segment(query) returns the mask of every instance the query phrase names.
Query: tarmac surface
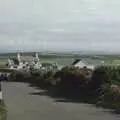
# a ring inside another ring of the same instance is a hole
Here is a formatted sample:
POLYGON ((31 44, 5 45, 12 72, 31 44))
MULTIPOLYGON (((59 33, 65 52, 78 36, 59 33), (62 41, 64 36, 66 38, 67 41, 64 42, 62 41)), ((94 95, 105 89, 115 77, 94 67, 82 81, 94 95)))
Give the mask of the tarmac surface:
POLYGON ((7 107, 7 120, 120 120, 120 116, 111 112, 109 112, 101 108, 97 108, 92 105, 80 103, 66 102, 56 102, 55 99, 52 98, 44 94, 41 94, 45 91, 43 90, 39 90, 29 86, 29 85, 25 83, 7 82, 3 82, 2 84, 3 96, 5 103, 7 107), (32 94, 32 93, 36 93, 37 94, 32 94))

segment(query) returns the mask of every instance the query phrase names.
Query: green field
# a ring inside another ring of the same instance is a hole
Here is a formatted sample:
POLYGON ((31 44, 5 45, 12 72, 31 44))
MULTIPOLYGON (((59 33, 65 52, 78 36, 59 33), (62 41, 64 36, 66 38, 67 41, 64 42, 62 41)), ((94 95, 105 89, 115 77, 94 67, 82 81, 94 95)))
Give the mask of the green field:
MULTIPOLYGON (((70 54, 72 55, 68 54, 70 55, 65 54, 61 54, 49 55, 43 55, 43 54, 39 56, 41 62, 57 62, 58 65, 62 65, 64 66, 69 65, 76 59, 85 59, 83 60, 87 61, 88 64, 92 64, 95 65, 101 64, 101 61, 104 61, 106 65, 107 64, 111 64, 113 65, 120 64, 120 56, 114 55, 100 55, 96 56, 95 54, 95 56, 91 55, 74 55, 70 54)), ((0 56, 0 66, 2 67, 6 65, 7 63, 7 58, 9 57, 4 56, 0 56)), ((15 54, 14 56, 16 56, 15 54)))
POLYGON ((6 66, 7 62, 7 59, 0 59, 0 67, 2 67, 6 66))

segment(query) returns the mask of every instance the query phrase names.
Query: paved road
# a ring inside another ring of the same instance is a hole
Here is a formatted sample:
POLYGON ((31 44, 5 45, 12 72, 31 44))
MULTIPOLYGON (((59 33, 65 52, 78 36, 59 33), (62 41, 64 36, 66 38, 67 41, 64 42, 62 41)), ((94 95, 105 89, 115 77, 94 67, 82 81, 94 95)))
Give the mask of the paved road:
POLYGON ((27 84, 21 83, 12 83, 7 82, 9 83, 3 83, 3 91, 4 95, 3 96, 5 100, 5 102, 8 108, 7 109, 8 111, 7 116, 7 120, 120 120, 120 118, 118 115, 112 114, 101 109, 96 108, 90 105, 83 104, 77 103, 71 103, 55 102, 54 99, 51 98, 47 96, 41 95, 43 96, 37 95, 30 95, 30 93, 35 92, 42 92, 42 90, 37 90, 33 88, 28 86, 27 84))

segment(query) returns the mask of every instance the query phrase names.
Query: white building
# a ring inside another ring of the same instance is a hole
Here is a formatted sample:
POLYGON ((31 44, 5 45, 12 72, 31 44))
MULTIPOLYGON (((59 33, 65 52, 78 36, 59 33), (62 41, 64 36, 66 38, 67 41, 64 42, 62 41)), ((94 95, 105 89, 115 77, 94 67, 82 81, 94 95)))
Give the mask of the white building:
POLYGON ((76 60, 71 64, 75 67, 82 68, 87 67, 85 68, 92 69, 92 70, 96 67, 94 65, 90 64, 89 65, 86 61, 79 59, 76 60))
POLYGON ((38 71, 40 70, 41 72, 41 70, 46 71, 52 71, 50 70, 56 71, 57 69, 57 64, 50 63, 46 62, 48 63, 41 63, 37 52, 36 54, 35 52, 34 56, 22 55, 19 53, 18 52, 17 57, 11 58, 8 59, 8 65, 11 69, 15 69, 25 71, 31 71, 31 70, 35 71, 39 70, 38 71))
POLYGON ((36 52, 34 57, 32 56, 28 56, 22 55, 19 53, 18 52, 17 57, 11 58, 8 59, 8 66, 12 69, 24 70, 28 71, 30 68, 30 66, 35 66, 33 67, 39 69, 41 66, 41 64, 39 60, 38 53, 37 54, 36 52))

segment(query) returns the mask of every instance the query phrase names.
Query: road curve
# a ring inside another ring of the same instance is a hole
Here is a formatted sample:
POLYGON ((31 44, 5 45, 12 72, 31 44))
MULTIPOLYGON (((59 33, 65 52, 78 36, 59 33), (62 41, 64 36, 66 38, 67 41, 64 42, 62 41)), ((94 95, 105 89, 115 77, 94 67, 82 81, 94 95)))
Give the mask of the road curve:
POLYGON ((102 109, 93 107, 94 106, 90 105, 79 103, 73 103, 55 102, 55 100, 47 96, 43 95, 32 95, 29 93, 38 92, 42 92, 42 90, 37 90, 29 86, 28 84, 11 82, 4 82, 3 84, 2 82, 3 95, 5 103, 7 106, 8 113, 7 114, 7 120, 120 120, 120 116, 115 114, 109 113, 111 112, 106 112, 102 109))

